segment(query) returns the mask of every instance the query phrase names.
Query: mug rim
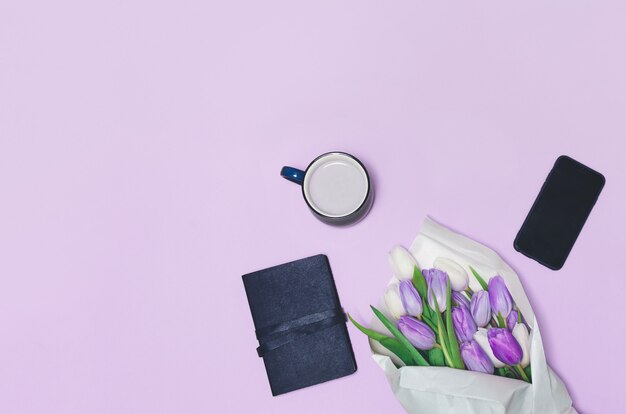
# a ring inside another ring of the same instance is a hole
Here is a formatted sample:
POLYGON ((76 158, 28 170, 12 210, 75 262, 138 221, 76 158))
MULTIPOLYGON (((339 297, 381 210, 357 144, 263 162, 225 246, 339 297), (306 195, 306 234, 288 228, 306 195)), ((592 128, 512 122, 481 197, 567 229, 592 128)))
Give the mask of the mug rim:
POLYGON ((356 157, 348 153, 341 151, 329 151, 318 156, 310 162, 304 172, 304 179, 301 188, 302 194, 305 201, 310 210, 315 214, 323 218, 330 219, 345 219, 357 214, 358 214, 367 203, 370 197, 371 189, 371 180, 368 171, 362 162, 356 157), (328 215, 320 212, 310 203, 305 190, 305 186, 306 176, 313 165, 322 158, 335 154, 342 155, 352 159, 362 168, 365 174, 367 186, 367 190, 364 198, 359 206, 354 210, 347 214, 341 215, 328 215))

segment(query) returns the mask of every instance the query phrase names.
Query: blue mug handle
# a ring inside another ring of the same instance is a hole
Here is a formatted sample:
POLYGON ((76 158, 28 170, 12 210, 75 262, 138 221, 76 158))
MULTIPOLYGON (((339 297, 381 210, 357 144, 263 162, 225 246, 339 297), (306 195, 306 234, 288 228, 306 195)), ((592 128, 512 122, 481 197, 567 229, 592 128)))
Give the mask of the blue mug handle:
POLYGON ((304 180, 305 172, 301 170, 292 167, 284 166, 281 170, 281 176, 286 179, 299 185, 302 185, 304 180))

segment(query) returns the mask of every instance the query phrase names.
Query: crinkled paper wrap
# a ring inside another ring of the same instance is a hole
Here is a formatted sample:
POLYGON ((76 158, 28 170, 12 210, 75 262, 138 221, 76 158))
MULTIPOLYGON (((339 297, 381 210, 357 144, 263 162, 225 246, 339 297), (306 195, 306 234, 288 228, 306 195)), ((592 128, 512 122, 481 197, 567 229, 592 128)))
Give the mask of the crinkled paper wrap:
MULTIPOLYGON (((415 257, 422 268, 430 268, 437 257, 443 256, 454 260, 467 269, 471 264, 486 281, 494 275, 500 275, 504 278, 512 296, 531 328, 531 348, 530 353, 533 384, 529 384, 519 380, 468 371, 442 367, 395 367, 403 364, 397 358, 375 341, 370 341, 374 354, 373 358, 385 373, 396 397, 408 413, 421 414, 519 414, 529 413, 538 414, 572 414, 577 412, 572 406, 572 401, 564 384, 547 364, 539 328, 532 308, 516 273, 492 250, 464 236, 457 234, 427 218, 409 250, 415 257)), ((470 287, 476 291, 482 288, 470 274, 470 287)), ((375 329, 384 331, 384 327, 376 319, 373 323, 375 329)))

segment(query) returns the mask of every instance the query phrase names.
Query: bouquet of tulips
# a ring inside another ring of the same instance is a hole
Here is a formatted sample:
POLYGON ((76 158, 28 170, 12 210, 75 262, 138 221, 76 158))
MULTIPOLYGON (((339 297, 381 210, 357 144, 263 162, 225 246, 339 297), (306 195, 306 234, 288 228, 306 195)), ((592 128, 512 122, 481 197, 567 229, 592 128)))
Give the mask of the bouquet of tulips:
POLYGON ((441 257, 436 258, 432 269, 420 269, 411 253, 401 246, 395 246, 389 255, 389 262, 400 280, 388 285, 384 298, 391 320, 376 308, 371 307, 378 319, 394 336, 388 337, 366 328, 350 318, 357 328, 393 353, 407 366, 445 366, 524 380, 531 383, 529 329, 523 321, 522 313, 517 309, 502 276, 496 275, 486 282, 471 265, 470 270, 483 289, 475 292, 468 286, 469 278, 468 273, 452 259, 441 257))
POLYGON ((428 219, 410 249, 397 246, 392 249, 388 257, 394 276, 387 287, 380 307, 372 307, 375 316, 369 329, 348 316, 358 329, 369 337, 375 359, 384 370, 397 397, 409 413, 536 413, 547 414, 576 413, 566 388, 555 373, 547 366, 537 322, 517 275, 497 254, 484 246, 449 230, 428 219))

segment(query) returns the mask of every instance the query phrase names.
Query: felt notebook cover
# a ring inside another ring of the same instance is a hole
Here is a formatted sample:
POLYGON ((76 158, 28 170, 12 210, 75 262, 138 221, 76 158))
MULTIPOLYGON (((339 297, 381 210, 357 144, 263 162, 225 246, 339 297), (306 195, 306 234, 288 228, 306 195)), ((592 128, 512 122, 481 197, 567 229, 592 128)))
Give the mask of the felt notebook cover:
POLYGON ((247 274, 242 277, 259 343, 258 354, 263 358, 272 393, 274 396, 352 374, 356 371, 356 365, 346 325, 345 315, 341 307, 327 257, 322 254, 247 274))

